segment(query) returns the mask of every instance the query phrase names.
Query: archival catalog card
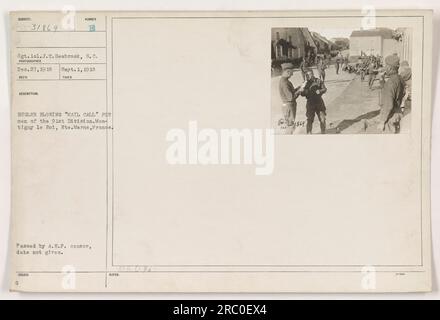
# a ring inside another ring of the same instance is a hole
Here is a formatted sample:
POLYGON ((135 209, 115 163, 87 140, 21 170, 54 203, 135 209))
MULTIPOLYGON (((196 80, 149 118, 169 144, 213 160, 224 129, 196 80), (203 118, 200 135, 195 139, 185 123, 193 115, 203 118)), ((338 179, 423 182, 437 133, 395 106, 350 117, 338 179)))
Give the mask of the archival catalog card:
POLYGON ((10 17, 11 31, 12 163, 11 290, 45 292, 410 292, 431 291, 430 178, 432 11, 373 11, 296 12, 11 12, 10 17))

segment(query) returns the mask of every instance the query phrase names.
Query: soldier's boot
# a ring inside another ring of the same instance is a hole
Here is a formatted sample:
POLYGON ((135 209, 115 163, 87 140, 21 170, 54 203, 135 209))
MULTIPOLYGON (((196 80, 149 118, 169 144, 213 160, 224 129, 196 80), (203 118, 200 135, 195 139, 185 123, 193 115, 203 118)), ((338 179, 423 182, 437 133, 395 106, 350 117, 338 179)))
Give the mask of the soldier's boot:
POLYGON ((394 133, 396 134, 400 133, 400 120, 393 123, 393 125, 394 133))
POLYGON ((319 118, 320 124, 321 134, 325 134, 326 130, 326 117, 324 112, 320 112, 318 115, 318 120, 319 118))
POLYGON ((397 134, 400 133, 400 122, 402 117, 400 113, 395 113, 390 120, 392 132, 397 134))
POLYGON ((311 134, 312 133, 313 121, 314 120, 308 119, 307 120, 306 129, 306 133, 309 134, 311 134))
POLYGON ((320 123, 321 134, 325 134, 326 132, 326 125, 325 121, 324 121, 320 123))

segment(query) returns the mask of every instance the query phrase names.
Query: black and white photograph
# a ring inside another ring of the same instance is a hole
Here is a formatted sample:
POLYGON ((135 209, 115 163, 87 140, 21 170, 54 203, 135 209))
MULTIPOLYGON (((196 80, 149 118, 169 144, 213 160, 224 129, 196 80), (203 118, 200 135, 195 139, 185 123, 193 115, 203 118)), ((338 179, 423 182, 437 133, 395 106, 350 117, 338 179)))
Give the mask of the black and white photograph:
POLYGON ((279 319, 297 309, 271 305, 272 300, 305 299, 439 299, 440 228, 438 168, 439 144, 438 97, 440 6, 421 0, 413 10, 411 1, 401 0, 394 6, 374 0, 369 3, 338 0, 331 4, 283 2, 264 4, 241 1, 181 7, 177 2, 151 6, 134 0, 106 2, 97 7, 75 0, 66 8, 52 0, 20 0, 21 5, 5 0, 0 6, 4 12, 0 35, 4 44, 0 57, 3 74, 0 114, 0 190, 0 244, 0 299, 147 299, 171 301, 157 306, 165 319, 267 318, 279 319))
POLYGON ((292 134, 397 134, 410 132, 411 124, 411 88, 412 40, 410 28, 341 29, 305 28, 271 28, 271 106, 272 126, 277 134, 287 135, 292 134))

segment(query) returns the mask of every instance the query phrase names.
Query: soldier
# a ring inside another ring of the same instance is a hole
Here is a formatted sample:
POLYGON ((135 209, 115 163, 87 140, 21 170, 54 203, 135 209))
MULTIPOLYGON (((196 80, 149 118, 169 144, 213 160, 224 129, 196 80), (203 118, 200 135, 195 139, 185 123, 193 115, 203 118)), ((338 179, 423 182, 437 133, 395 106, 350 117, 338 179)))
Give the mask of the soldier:
POLYGON ((386 131, 396 133, 400 133, 400 123, 402 115, 400 107, 405 93, 405 83, 398 73, 399 67, 399 57, 396 55, 391 55, 385 58, 385 71, 389 78, 385 83, 382 89, 381 96, 381 107, 378 128, 379 132, 383 132, 386 131))
POLYGON ((323 81, 315 77, 312 70, 308 70, 306 74, 307 79, 300 88, 299 90, 302 96, 305 96, 307 100, 306 107, 306 113, 307 123, 306 128, 307 134, 311 134, 315 115, 316 114, 320 123, 321 133, 324 134, 326 129, 326 108, 322 96, 327 90, 323 81))
POLYGON ((325 70, 327 66, 326 67, 326 63, 324 59, 320 57, 318 57, 317 69, 319 76, 319 78, 323 81, 325 81, 325 77, 326 75, 325 70))
POLYGON ((336 70, 336 74, 339 74, 339 70, 341 62, 341 54, 339 51, 336 57, 335 66, 336 70))
POLYGON ((284 63, 281 65, 282 69, 282 73, 279 84, 279 92, 283 103, 282 107, 284 119, 288 126, 294 126, 296 117, 297 105, 296 100, 299 95, 299 88, 295 89, 293 85, 288 79, 293 75, 293 67, 294 67, 292 63, 284 63))
POLYGON ((302 74, 303 80, 304 82, 306 79, 306 77, 305 76, 307 67, 306 64, 304 57, 301 57, 300 69, 302 74))
POLYGON ((373 62, 370 62, 370 63, 368 67, 369 82, 368 80, 370 90, 374 89, 373 88, 373 84, 375 79, 376 74, 375 65, 373 62))
POLYGON ((404 114, 408 113, 411 107, 411 84, 412 72, 408 62, 407 61, 403 61, 400 66, 399 70, 399 74, 404 82, 405 84, 405 94, 403 100, 402 98, 402 103, 401 107, 403 114, 404 114))

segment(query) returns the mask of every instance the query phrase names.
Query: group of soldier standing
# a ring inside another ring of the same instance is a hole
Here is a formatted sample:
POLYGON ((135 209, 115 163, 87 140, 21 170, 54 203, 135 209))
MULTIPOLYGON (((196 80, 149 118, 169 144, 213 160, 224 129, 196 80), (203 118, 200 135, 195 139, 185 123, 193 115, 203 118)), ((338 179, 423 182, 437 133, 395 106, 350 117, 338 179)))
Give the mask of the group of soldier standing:
MULTIPOLYGON (((365 127, 365 131, 369 133, 374 133, 391 132, 396 133, 400 132, 400 122, 404 113, 405 105, 410 104, 411 97, 410 92, 411 70, 406 60, 401 64, 398 55, 390 55, 384 59, 384 65, 381 69, 382 58, 366 59, 366 72, 369 76, 369 87, 372 88, 378 69, 381 68, 380 89, 381 89, 379 102, 380 112, 378 119, 376 119, 377 125, 365 127)), ((326 133, 326 107, 322 95, 327 92, 325 81, 326 76, 325 71, 328 67, 328 60, 324 57, 318 57, 316 66, 318 77, 315 77, 313 70, 307 66, 303 59, 299 67, 304 82, 299 86, 295 87, 290 80, 294 72, 294 65, 288 62, 281 65, 282 72, 279 84, 279 91, 282 102, 283 117, 279 123, 291 127, 294 131, 296 126, 297 98, 301 96, 306 98, 306 133, 311 135, 315 116, 316 115, 320 124, 320 130, 322 134, 326 133)), ((338 74, 342 64, 346 63, 340 52, 335 58, 335 66, 336 74, 338 74)))

